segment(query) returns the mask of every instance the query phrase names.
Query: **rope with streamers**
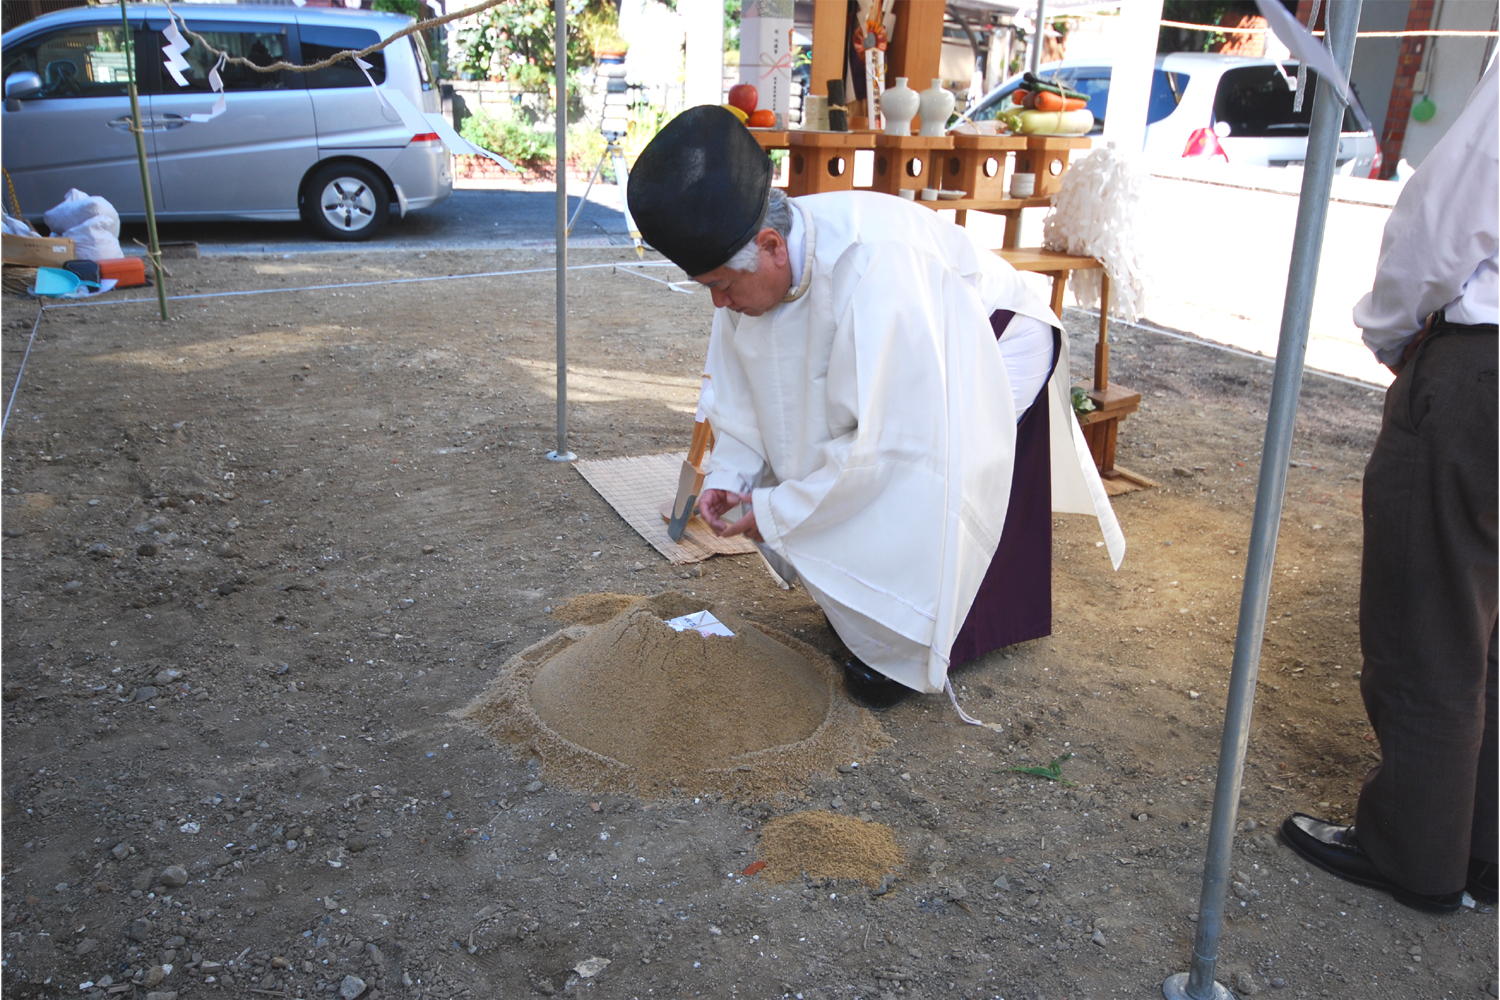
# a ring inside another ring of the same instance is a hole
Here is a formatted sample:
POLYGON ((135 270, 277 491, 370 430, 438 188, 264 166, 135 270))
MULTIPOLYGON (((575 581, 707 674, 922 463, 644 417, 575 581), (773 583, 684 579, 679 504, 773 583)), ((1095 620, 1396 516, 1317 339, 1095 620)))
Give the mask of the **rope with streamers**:
MULTIPOLYGON (((190 39, 203 47, 215 58, 222 59, 224 64, 243 67, 252 71, 268 74, 283 71, 306 73, 324 69, 351 58, 363 59, 405 37, 466 17, 483 12, 513 0, 483 0, 478 4, 441 16, 419 21, 372 45, 360 50, 343 50, 312 64, 296 64, 281 60, 265 65, 255 63, 243 56, 234 56, 213 47, 202 36, 183 25, 181 30, 190 39)), ((170 16, 179 21, 183 19, 173 9, 170 0, 164 0, 170 16)))

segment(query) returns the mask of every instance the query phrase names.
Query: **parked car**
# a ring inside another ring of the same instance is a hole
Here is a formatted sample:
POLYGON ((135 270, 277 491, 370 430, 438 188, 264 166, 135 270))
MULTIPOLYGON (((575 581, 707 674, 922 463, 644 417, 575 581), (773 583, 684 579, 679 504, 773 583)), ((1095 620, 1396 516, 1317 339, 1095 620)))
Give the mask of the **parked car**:
MULTIPOLYGON (((1294 111, 1297 63, 1209 53, 1177 53, 1157 56, 1149 102, 1144 152, 1151 158, 1211 157, 1238 164, 1275 167, 1300 166, 1305 158, 1316 74, 1309 72, 1307 96, 1300 111, 1294 111)), ((1094 133, 1102 132, 1108 108, 1111 61, 1103 58, 1059 61, 1041 66, 1038 73, 1086 94, 1096 121, 1094 133)), ((1375 176, 1380 164, 1379 144, 1373 133, 1360 129, 1352 113, 1345 111, 1337 161, 1339 173, 1362 177, 1375 176)), ((995 89, 979 103, 969 117, 975 120, 994 119, 1023 80, 1018 75, 995 89)))
MULTIPOLYGON (((447 199, 453 189, 450 157, 436 133, 413 134, 392 111, 385 110, 359 67, 349 60, 312 73, 262 73, 228 64, 221 72, 227 106, 222 116, 196 123, 186 116, 209 112, 215 100, 207 79, 214 60, 200 42, 186 53, 188 87, 179 87, 163 67, 167 10, 158 4, 127 7, 155 212, 161 220, 306 220, 323 239, 364 240, 380 231, 392 210, 400 216, 447 199)), ((3 162, 25 217, 38 218, 72 187, 107 198, 126 221, 144 219, 144 201, 128 96, 125 32, 118 6, 74 8, 37 18, 0 37, 4 81, 3 162)), ((213 47, 266 66, 277 60, 309 64, 343 49, 363 49, 411 24, 411 18, 393 14, 298 7, 183 4, 174 7, 213 47)), ((417 36, 407 36, 368 58, 372 79, 404 94, 424 113, 442 110, 424 45, 417 36)))

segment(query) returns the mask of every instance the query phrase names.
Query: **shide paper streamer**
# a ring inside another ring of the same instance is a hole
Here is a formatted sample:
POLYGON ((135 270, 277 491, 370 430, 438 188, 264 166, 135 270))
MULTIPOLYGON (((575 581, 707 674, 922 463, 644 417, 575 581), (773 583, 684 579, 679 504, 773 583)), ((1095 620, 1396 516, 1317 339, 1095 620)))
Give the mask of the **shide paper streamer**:
MULTIPOLYGON (((180 88, 188 86, 188 82, 182 71, 192 68, 182 55, 191 48, 179 29, 175 17, 170 17, 164 34, 169 43, 162 48, 166 59, 164 66, 180 88)), ((208 113, 191 114, 184 116, 188 122, 205 123, 223 114, 227 107, 220 69, 224 66, 226 56, 222 52, 208 75, 209 87, 218 97, 208 113)))

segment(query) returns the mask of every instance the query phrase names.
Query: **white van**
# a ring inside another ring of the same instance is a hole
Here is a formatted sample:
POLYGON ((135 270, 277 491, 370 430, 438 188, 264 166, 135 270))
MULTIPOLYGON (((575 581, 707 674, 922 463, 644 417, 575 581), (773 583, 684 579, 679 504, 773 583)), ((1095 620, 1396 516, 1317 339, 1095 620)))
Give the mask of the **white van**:
MULTIPOLYGON (((199 42, 186 54, 188 87, 179 87, 162 66, 167 10, 158 4, 127 7, 155 210, 160 220, 305 220, 325 240, 361 240, 376 235, 393 210, 399 216, 444 200, 452 191, 450 156, 436 133, 415 134, 382 104, 359 67, 349 60, 313 73, 262 73, 231 65, 222 70, 226 112, 208 122, 192 122, 186 116, 208 112, 216 99, 206 79, 214 61, 199 42)), ((142 184, 130 121, 124 31, 119 6, 74 8, 32 20, 0 37, 4 78, 3 162, 25 218, 38 218, 72 187, 109 199, 126 221, 144 220, 142 184)), ((363 49, 413 23, 407 16, 359 11, 234 4, 180 4, 173 9, 215 48, 266 66, 279 60, 308 65, 343 49, 363 49)), ((423 113, 442 109, 424 44, 413 34, 368 57, 374 82, 399 90, 423 113)))

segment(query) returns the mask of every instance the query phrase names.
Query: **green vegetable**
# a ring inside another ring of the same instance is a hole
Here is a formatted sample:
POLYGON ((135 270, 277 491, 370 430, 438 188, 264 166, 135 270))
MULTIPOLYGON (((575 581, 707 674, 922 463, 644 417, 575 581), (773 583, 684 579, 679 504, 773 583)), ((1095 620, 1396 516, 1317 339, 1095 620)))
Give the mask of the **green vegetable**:
POLYGON ((1078 417, 1094 411, 1098 408, 1093 400, 1088 396, 1086 390, 1080 387, 1073 387, 1071 391, 1071 404, 1078 417))
POLYGON ((1034 91, 1048 91, 1068 98, 1088 100, 1088 95, 1052 81, 1041 78, 1028 71, 1023 78, 1027 89, 1034 91))

